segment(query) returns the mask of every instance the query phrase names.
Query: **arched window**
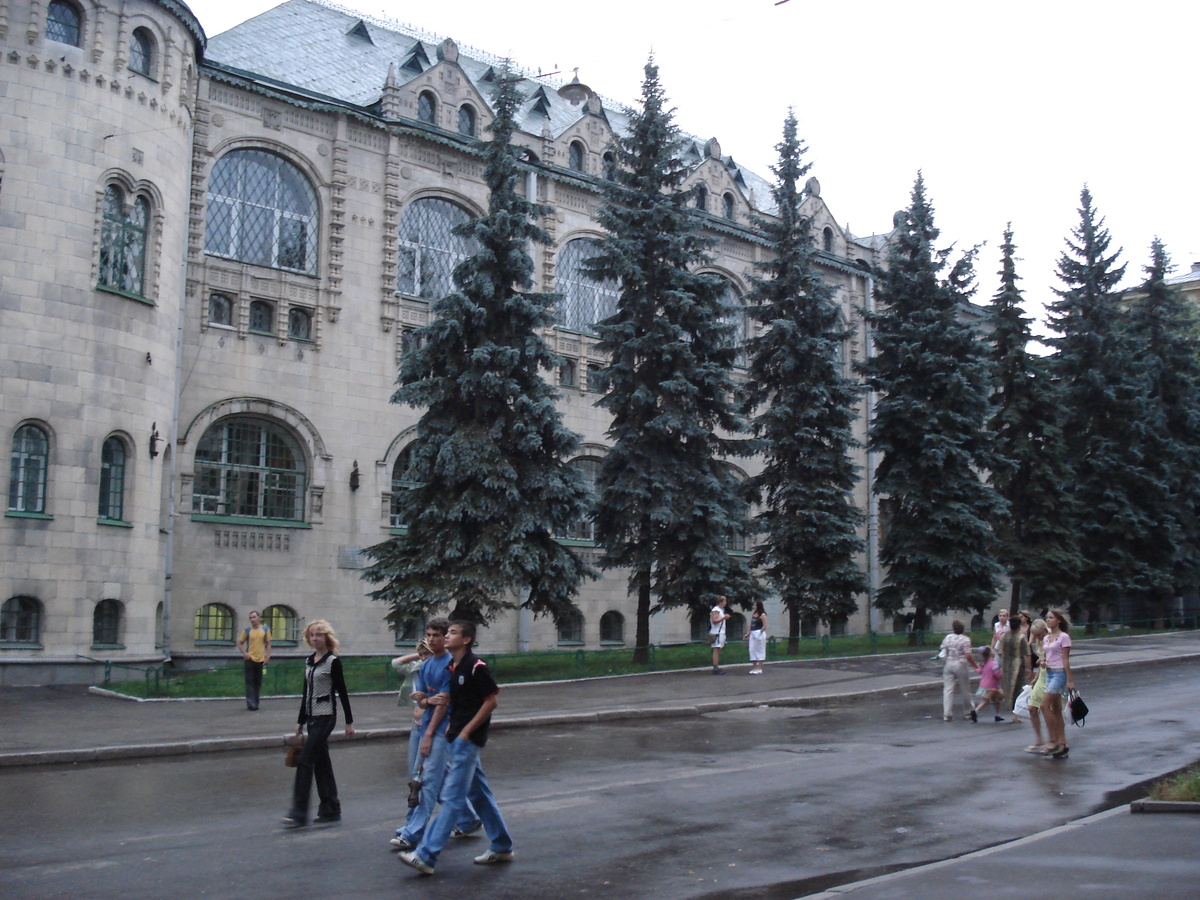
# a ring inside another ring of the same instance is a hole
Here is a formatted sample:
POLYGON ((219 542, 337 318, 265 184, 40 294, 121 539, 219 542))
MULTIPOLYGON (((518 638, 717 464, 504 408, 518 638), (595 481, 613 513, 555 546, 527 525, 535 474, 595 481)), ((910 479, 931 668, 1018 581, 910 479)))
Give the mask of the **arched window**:
POLYGON ((318 206, 316 192, 301 170, 284 158, 264 150, 248 149, 228 152, 213 166, 207 199, 206 253, 256 265, 290 270, 309 275, 316 275, 318 236, 318 206))
POLYGON ((46 36, 49 40, 78 47, 81 46, 81 35, 82 17, 80 12, 76 6, 63 0, 52 0, 47 7, 46 36))
POLYGON ((725 323, 732 327, 730 339, 737 352, 734 364, 739 367, 744 367, 749 363, 745 348, 748 335, 749 322, 746 308, 733 283, 726 280, 720 297, 720 301, 723 308, 722 318, 725 323))
POLYGON ((305 341, 312 341, 312 315, 310 311, 302 308, 291 308, 288 314, 288 335, 290 339, 305 341))
POLYGON ((476 114, 474 109, 470 105, 464 104, 459 107, 458 116, 458 130, 460 134, 472 137, 476 136, 476 114))
MULTIPOLYGON (((748 536, 744 533, 735 533, 729 535, 726 542, 726 549, 731 552, 736 553, 742 553, 748 551, 748 536)), ((740 471, 731 465, 725 464, 724 468, 729 474, 735 483, 740 483, 745 480, 745 475, 740 471)))
POLYGON ((610 151, 603 154, 602 160, 603 178, 608 181, 616 181, 616 163, 614 155, 610 151))
POLYGON ((423 198, 412 202, 402 214, 399 225, 399 245, 397 265, 397 291, 428 300, 439 300, 454 290, 452 274, 456 266, 479 250, 475 239, 453 234, 454 228, 471 220, 467 211, 445 200, 437 198, 423 198))
POLYGON ((233 304, 229 298, 220 294, 211 294, 209 300, 209 315, 208 320, 210 324, 233 326, 233 304))
POLYGON ((5 601, 0 610, 0 644, 39 644, 42 619, 42 604, 36 598, 28 596, 15 596, 5 601))
POLYGON ((297 646, 300 641, 300 620, 295 610, 287 606, 276 604, 268 607, 262 611, 261 618, 263 624, 269 628, 272 646, 297 646))
POLYGON ((568 158, 568 163, 570 170, 578 172, 583 172, 585 167, 585 149, 582 143, 578 141, 574 141, 569 145, 568 158))
POLYGON ((197 644, 222 644, 233 645, 235 641, 235 618, 232 609, 224 604, 210 603, 199 608, 195 616, 194 639, 197 644))
POLYGON ((422 339, 413 328, 405 328, 401 330, 399 349, 401 359, 420 348, 423 344, 422 339))
POLYGON ((583 615, 577 610, 569 610, 562 615, 556 625, 557 633, 557 640, 559 645, 575 645, 584 643, 584 628, 585 624, 583 615))
POLYGON ((420 486, 419 482, 412 480, 408 471, 412 455, 412 445, 408 445, 401 450, 393 466, 391 485, 391 501, 389 523, 392 528, 403 528, 407 526, 404 515, 402 503, 404 496, 410 491, 420 486))
POLYGON ((430 124, 436 124, 436 117, 437 103, 436 99, 432 93, 427 91, 421 93, 418 98, 417 105, 417 115, 418 121, 430 124))
POLYGON ((584 238, 578 238, 567 242, 559 252, 556 267, 555 291, 562 296, 558 312, 558 323, 564 328, 593 333, 595 324, 615 314, 620 293, 619 282, 610 279, 600 280, 589 274, 586 269, 587 263, 599 253, 597 242, 584 238))
POLYGON ((624 616, 619 612, 612 609, 603 614, 600 620, 600 640, 602 644, 609 643, 625 643, 624 631, 625 623, 624 616))
POLYGON ((16 430, 12 443, 8 511, 29 513, 45 513, 49 447, 48 434, 36 425, 24 425, 16 430))
POLYGON ((150 210, 148 200, 138 195, 127 208, 124 191, 114 185, 109 185, 105 192, 100 250, 99 282, 101 286, 140 296, 144 295, 145 253, 150 210))
POLYGON ((559 368, 559 385, 565 387, 573 387, 577 386, 577 367, 575 361, 568 359, 564 359, 559 368))
POLYGON ((702 211, 708 211, 708 191, 706 185, 700 184, 697 188, 695 196, 695 208, 702 211))
POLYGON ((134 30, 131 37, 130 47, 129 68, 133 71, 148 77, 152 75, 153 51, 153 40, 149 31, 142 26, 134 30))
MULTIPOLYGON (((569 461, 569 467, 579 473, 584 486, 593 504, 597 494, 597 483, 600 467, 600 460, 593 457, 582 457, 569 461)), ((590 509, 575 523, 570 527, 565 537, 572 539, 592 541, 595 537, 594 523, 590 509)))
POLYGON ((197 445, 193 489, 193 513, 298 521, 303 521, 306 483, 305 457, 294 438, 273 423, 248 417, 225 419, 210 427, 197 445))
POLYGON ((832 253, 834 249, 834 231, 829 227, 824 227, 822 234, 822 242, 823 250, 828 253, 832 253))
POLYGON ((264 300, 253 300, 250 304, 249 331, 265 334, 275 334, 275 311, 274 306, 271 302, 264 300))
POLYGON ((122 644, 121 630, 123 615, 123 605, 118 601, 107 598, 96 603, 93 614, 93 631, 92 644, 94 649, 119 648, 122 644))
POLYGON ((736 217, 735 199, 732 193, 726 192, 722 198, 722 213, 724 218, 733 222, 736 217))
POLYGON ((105 440, 102 449, 98 512, 99 518, 112 521, 123 521, 125 476, 126 472, 126 446, 121 439, 114 436, 105 440))

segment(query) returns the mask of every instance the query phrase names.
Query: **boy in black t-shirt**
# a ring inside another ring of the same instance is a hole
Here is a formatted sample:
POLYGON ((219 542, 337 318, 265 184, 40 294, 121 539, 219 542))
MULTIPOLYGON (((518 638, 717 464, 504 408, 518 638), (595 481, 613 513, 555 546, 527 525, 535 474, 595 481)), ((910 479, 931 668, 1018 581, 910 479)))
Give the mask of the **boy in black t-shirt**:
POLYGON ((485 663, 471 652, 476 631, 474 622, 454 620, 446 633, 445 647, 454 658, 451 670, 449 698, 439 695, 426 702, 449 702, 449 725, 446 735, 449 745, 450 764, 442 789, 440 811, 426 829, 421 843, 412 851, 398 854, 402 861, 425 874, 432 875, 438 856, 445 846, 456 823, 462 819, 469 798, 483 824, 490 843, 488 850, 474 859, 475 864, 486 865, 513 860, 512 841, 479 761, 480 752, 487 740, 491 715, 497 705, 498 688, 485 663))

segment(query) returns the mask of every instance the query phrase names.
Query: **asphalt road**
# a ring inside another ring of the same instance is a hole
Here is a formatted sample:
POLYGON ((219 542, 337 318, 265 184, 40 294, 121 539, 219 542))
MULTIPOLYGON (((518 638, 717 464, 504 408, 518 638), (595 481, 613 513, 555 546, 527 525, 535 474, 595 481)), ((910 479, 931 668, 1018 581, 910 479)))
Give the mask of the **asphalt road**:
POLYGON ((1044 760, 1020 752, 1030 740, 1029 725, 942 723, 938 695, 928 692, 817 711, 793 708, 740 710, 687 719, 496 732, 483 757, 517 846, 512 865, 479 868, 469 861, 487 845, 483 839, 456 841, 443 853, 435 877, 423 877, 397 862, 386 843, 403 809, 402 745, 381 741, 336 745, 333 751, 344 807, 343 824, 283 833, 275 824, 286 807, 291 774, 276 751, 0 771, 0 791, 7 814, 0 819, 0 894, 8 900, 67 897, 91 900, 156 898, 445 897, 448 892, 477 898, 714 898, 783 900, 884 871, 955 855, 1042 830, 1129 799, 1123 788, 1196 761, 1200 754, 1200 708, 1191 702, 1200 661, 1179 661, 1151 669, 1097 671, 1080 680, 1092 709, 1086 729, 1069 728, 1073 754, 1065 761, 1044 760))

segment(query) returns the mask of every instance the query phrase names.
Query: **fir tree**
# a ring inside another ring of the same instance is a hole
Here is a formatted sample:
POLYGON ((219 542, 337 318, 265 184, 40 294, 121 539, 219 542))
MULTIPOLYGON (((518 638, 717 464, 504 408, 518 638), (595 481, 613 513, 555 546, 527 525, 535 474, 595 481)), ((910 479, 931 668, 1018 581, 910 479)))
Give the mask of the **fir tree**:
POLYGON ((1072 528, 1072 498, 1067 489, 1071 477, 1065 454, 1056 392, 1044 359, 1029 352, 1031 320, 1024 314, 1022 293, 1019 287, 1011 226, 1004 232, 1000 288, 990 305, 994 411, 990 424, 994 453, 990 482, 1008 503, 1008 514, 995 524, 1001 546, 1000 557, 1008 571, 1012 588, 1011 609, 1068 604, 1075 594, 1080 562, 1072 528))
POLYGON ((461 226, 457 233, 474 237, 479 250, 454 270, 458 289, 434 304, 432 322, 416 333, 422 345, 404 359, 393 402, 426 408, 418 424, 406 479, 418 485, 399 498, 407 532, 367 550, 376 560, 363 574, 368 581, 384 584, 371 595, 390 604, 389 620, 397 625, 448 607, 454 616, 485 620, 519 605, 558 618, 574 608, 573 596, 591 569, 555 539, 588 512, 588 496, 580 478, 564 461, 577 447, 577 436, 565 428, 555 405, 555 392, 541 376, 559 364, 540 334, 552 321, 553 295, 531 292, 533 268, 528 245, 551 243, 535 220, 550 210, 525 200, 516 191, 521 172, 511 139, 520 98, 513 77, 505 74, 498 85, 484 177, 490 191, 488 214, 461 226))
POLYGON ((1058 274, 1065 287, 1056 291, 1060 299, 1050 305, 1052 326, 1060 335, 1051 341, 1056 351, 1052 365, 1061 393, 1067 454, 1073 468, 1075 530, 1082 560, 1078 603, 1089 613, 1137 614, 1147 602, 1171 593, 1173 549, 1177 535, 1168 508, 1168 487, 1158 457, 1159 426, 1148 398, 1148 382, 1116 288, 1126 267, 1118 262, 1120 251, 1109 253, 1111 238, 1086 186, 1081 193, 1080 220, 1059 259, 1058 274))
POLYGON ((799 184, 812 166, 802 161, 806 149, 798 137, 795 115, 789 112, 778 149, 777 183, 772 192, 778 208, 777 220, 756 222, 773 258, 757 266, 762 275, 746 298, 749 313, 766 327, 763 333, 749 342, 750 365, 743 395, 763 457, 763 470, 747 482, 752 495, 766 504, 755 520, 763 536, 754 553, 755 568, 766 576, 789 613, 789 646, 798 645, 802 617, 813 617, 828 623, 847 617, 857 609, 855 594, 866 591, 866 581, 855 557, 864 547, 856 531, 865 518, 849 499, 858 476, 849 454, 856 445, 851 431, 859 389, 843 375, 840 352, 848 335, 839 319, 834 290, 818 273, 812 219, 804 214, 799 184))
POLYGON ((685 605, 705 614, 718 594, 743 602, 749 595, 747 567, 727 548, 748 532, 747 509, 726 459, 744 453, 743 422, 729 404, 733 388, 730 373, 737 352, 721 301, 721 284, 716 277, 694 271, 707 262, 709 241, 696 233, 689 208, 692 192, 681 189, 686 172, 679 156, 680 142, 653 60, 646 65, 640 109, 632 111, 627 134, 614 140, 616 179, 608 184, 598 220, 607 232, 593 266, 595 276, 619 280, 621 287, 615 314, 598 325, 600 348, 610 359, 603 373, 605 392, 598 404, 610 412, 612 448, 601 464, 597 481, 596 540, 603 549, 602 566, 628 568, 630 589, 637 597, 635 660, 647 657, 651 611, 685 605))
MULTIPOLYGON (((1130 324, 1147 382, 1152 419, 1162 426, 1156 437, 1163 447, 1157 460, 1164 468, 1171 512, 1176 528, 1174 572, 1174 593, 1194 592, 1200 579, 1200 446, 1200 342, 1195 309, 1166 282, 1172 266, 1164 245, 1156 237, 1152 243, 1150 263, 1144 269, 1148 278, 1128 304, 1130 324)), ((1156 616, 1168 611, 1160 604, 1156 616)))
POLYGON ((951 252, 934 250, 938 235, 922 178, 917 177, 910 206, 888 252, 886 271, 881 273, 876 297, 881 310, 868 316, 873 329, 877 356, 864 365, 870 387, 882 393, 870 431, 869 445, 880 454, 874 490, 887 500, 880 559, 888 569, 876 603, 888 615, 912 604, 919 629, 927 616, 953 609, 983 611, 993 602, 999 586, 997 543, 991 524, 1003 513, 1003 500, 980 476, 990 467, 991 455, 985 428, 989 411, 990 370, 974 326, 964 321, 965 303, 972 289, 974 252, 969 252, 941 278, 951 252))

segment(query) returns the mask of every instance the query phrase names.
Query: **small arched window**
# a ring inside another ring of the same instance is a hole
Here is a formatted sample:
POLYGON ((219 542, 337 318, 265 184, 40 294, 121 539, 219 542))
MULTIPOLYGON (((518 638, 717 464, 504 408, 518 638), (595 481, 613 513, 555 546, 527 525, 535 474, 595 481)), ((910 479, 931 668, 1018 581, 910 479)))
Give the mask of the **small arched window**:
POLYGON ((828 253, 832 253, 834 249, 834 231, 829 227, 824 227, 822 234, 822 238, 823 250, 828 253))
POLYGON ((616 162, 613 152, 605 152, 602 157, 603 175, 604 179, 608 181, 616 181, 616 162))
MULTIPOLYGON (((584 488, 590 499, 589 505, 594 504, 597 493, 597 483, 600 467, 600 459, 593 457, 582 457, 569 461, 568 466, 580 475, 584 488)), ((566 536, 571 539, 592 541, 595 537, 594 523, 590 508, 579 520, 570 527, 566 536)))
POLYGON ((47 432, 35 425, 23 425, 14 434, 10 462, 10 476, 8 511, 40 514, 45 512, 46 500, 49 442, 47 432))
POLYGON ((723 195, 722 202, 722 213, 724 218, 731 221, 735 220, 736 214, 735 199, 732 193, 727 192, 723 195))
POLYGON ((578 172, 584 172, 585 164, 585 149, 582 143, 578 141, 574 141, 569 145, 568 158, 568 163, 570 170, 578 172))
POLYGON ((466 210, 446 200, 438 198, 420 198, 408 205, 399 222, 399 242, 397 264, 397 291, 428 300, 442 299, 454 289, 453 272, 459 263, 477 252, 479 246, 473 237, 465 237, 454 233, 455 227, 469 221, 470 217, 466 210))
POLYGON ((432 93, 425 91, 419 95, 417 103, 417 117, 418 121, 430 124, 436 124, 437 101, 432 93))
POLYGON ((624 631, 625 623, 624 616, 619 612, 612 609, 603 614, 600 620, 600 640, 602 644, 625 643, 624 631))
POLYGON ((291 308, 288 313, 288 337, 294 340, 307 341, 312 341, 312 315, 310 311, 302 308, 291 308))
POLYGON ((254 300, 250 302, 249 331, 264 334, 275 334, 275 315, 274 306, 271 302, 264 300, 254 300))
POLYGON ((557 638, 559 645, 575 645, 584 643, 584 616, 577 610, 569 610, 562 615, 557 623, 557 638))
POLYGON ((233 645, 235 640, 235 618, 231 608, 221 603, 210 603, 199 608, 195 616, 194 639, 197 644, 220 644, 233 645))
POLYGON ((295 646, 299 644, 300 638, 300 620, 294 609, 284 605, 272 605, 263 610, 261 616, 262 623, 270 630, 271 641, 273 646, 295 646))
POLYGON ((197 445, 193 487, 193 513, 297 521, 303 521, 306 484, 306 463, 300 446, 292 436, 273 423, 249 417, 238 417, 224 420, 210 427, 197 445))
POLYGON ((573 387, 577 386, 577 367, 575 361, 568 359, 564 359, 559 368, 559 385, 565 387, 573 387))
POLYGON ((118 649, 122 647, 123 606, 118 600, 104 599, 97 603, 93 613, 93 632, 92 643, 93 649, 118 649))
POLYGON ((135 72, 148 77, 152 75, 153 55, 153 40, 149 31, 142 26, 134 30, 131 37, 130 46, 129 68, 135 72))
POLYGON ((124 492, 126 477, 126 446, 120 438, 113 436, 105 440, 102 449, 98 512, 100 519, 116 522, 123 522, 124 502, 124 492))
POLYGON ((208 320, 210 324, 233 326, 233 305, 231 299, 221 294, 212 294, 209 298, 209 311, 208 320))
POLYGON ((708 191, 706 185, 700 184, 697 188, 695 196, 695 208, 702 211, 708 211, 708 191))
POLYGON ((46 36, 49 40, 78 47, 81 46, 82 16, 78 8, 65 0, 52 0, 47 8, 46 36))
POLYGON ((42 619, 42 603, 32 596, 15 596, 5 601, 0 610, 0 644, 39 644, 42 619))
POLYGON ((459 107, 458 116, 458 130, 460 134, 472 137, 476 136, 476 114, 474 109, 470 105, 464 104, 459 107))
POLYGON ((619 283, 610 279, 600 280, 588 272, 588 263, 600 252, 597 243, 591 239, 577 238, 567 242, 558 255, 555 278, 555 291, 562 296, 558 311, 558 323, 565 328, 586 332, 594 332, 594 325, 615 314, 620 293, 619 283))
POLYGON ((127 206, 125 193, 115 185, 109 185, 105 192, 102 228, 100 244, 99 282, 101 286, 140 296, 144 296, 145 255, 150 213, 148 200, 139 195, 127 206))

